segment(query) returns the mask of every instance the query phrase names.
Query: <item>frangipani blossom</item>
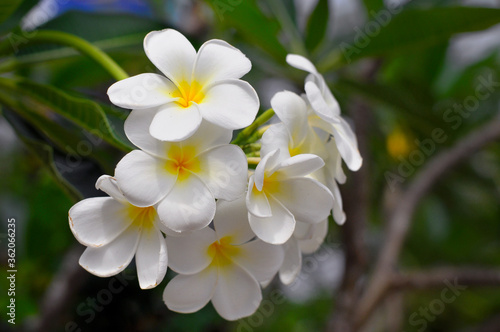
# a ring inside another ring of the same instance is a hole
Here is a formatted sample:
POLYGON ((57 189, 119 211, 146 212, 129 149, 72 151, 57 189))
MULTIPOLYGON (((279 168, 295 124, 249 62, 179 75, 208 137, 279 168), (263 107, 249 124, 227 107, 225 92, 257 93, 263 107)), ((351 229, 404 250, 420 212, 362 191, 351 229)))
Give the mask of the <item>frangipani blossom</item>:
POLYGON ((255 234, 263 241, 274 244, 282 244, 289 240, 295 230, 296 220, 308 223, 319 223, 328 217, 333 204, 333 197, 329 189, 317 181, 306 176, 322 167, 324 163, 320 157, 309 154, 302 154, 287 158, 280 158, 280 150, 276 149, 265 155, 250 178, 247 196, 247 205, 249 212, 249 219, 250 225, 255 234))
POLYGON ((345 213, 343 212, 341 195, 336 180, 341 183, 345 183, 345 175, 342 170, 341 159, 334 140, 327 141, 328 137, 322 139, 318 135, 315 130, 309 123, 308 119, 315 116, 302 98, 293 92, 284 91, 276 94, 271 101, 272 106, 276 114, 282 123, 271 125, 269 129, 263 134, 262 141, 261 154, 265 155, 274 150, 279 149, 281 158, 288 158, 300 154, 315 154, 322 158, 325 162, 325 166, 313 172, 310 176, 328 187, 334 196, 333 213, 335 221, 339 224, 345 223, 345 213))
POLYGON ((143 110, 143 112, 133 112, 126 120, 125 131, 130 141, 143 150, 135 150, 126 155, 116 166, 115 176, 122 191, 129 201, 138 206, 147 206, 156 205, 160 219, 166 227, 176 232, 180 232, 201 229, 210 223, 215 213, 215 199, 233 200, 244 194, 246 188, 248 167, 245 154, 238 146, 228 144, 232 135, 231 131, 204 121, 194 135, 182 142, 165 142, 157 140, 150 135, 147 128, 155 111, 143 110))
POLYGON ((197 52, 188 40, 180 33, 172 29, 151 32, 144 38, 144 48, 149 60, 166 76, 150 73, 142 74, 119 81, 109 88, 108 93, 111 102, 120 107, 134 109, 133 113, 142 113, 145 109, 154 108, 155 112, 147 128, 153 137, 165 141, 181 141, 192 135, 199 127, 203 119, 230 130, 243 128, 251 124, 257 113, 259 106, 259 99, 254 89, 246 82, 238 79, 251 70, 251 63, 242 52, 221 40, 210 40, 203 44, 197 52))
POLYGON ((339 104, 329 89, 322 75, 320 75, 315 67, 309 60, 302 56, 293 54, 289 54, 286 59, 289 64, 298 69, 311 73, 306 77, 305 90, 307 98, 312 108, 317 116, 309 118, 309 122, 312 126, 323 130, 330 134, 334 137, 338 150, 350 170, 356 171, 362 166, 362 158, 359 152, 356 137, 348 123, 341 117, 339 104))
POLYGON ((145 289, 156 287, 163 279, 167 269, 167 248, 165 240, 160 230, 159 218, 153 206, 138 207, 131 204, 123 195, 112 177, 103 174, 96 182, 96 188, 105 192, 111 197, 99 197, 84 199, 73 206, 69 212, 69 225, 76 239, 82 244, 88 247, 81 256, 79 261, 80 265, 92 274, 102 277, 115 275, 124 270, 135 256, 140 288, 145 289))
POLYGON ((291 284, 296 278, 301 271, 302 263, 302 255, 314 253, 322 244, 326 236, 328 229, 328 218, 318 224, 310 224, 297 221, 296 227, 293 236, 283 245, 285 253, 283 264, 279 271, 279 275, 281 282, 287 285, 291 284))
POLYGON ((169 267, 179 274, 168 283, 163 295, 165 303, 170 310, 183 313, 190 313, 201 310, 210 300, 220 316, 228 320, 233 320, 252 315, 257 309, 262 299, 261 291, 259 282, 271 280, 283 263, 283 251, 281 247, 268 244, 257 239, 253 240, 255 236, 249 227, 247 210, 245 204, 246 199, 242 198, 232 202, 222 201, 217 201, 217 211, 214 221, 214 230, 209 227, 177 237, 168 237, 167 244, 169 251, 169 267))

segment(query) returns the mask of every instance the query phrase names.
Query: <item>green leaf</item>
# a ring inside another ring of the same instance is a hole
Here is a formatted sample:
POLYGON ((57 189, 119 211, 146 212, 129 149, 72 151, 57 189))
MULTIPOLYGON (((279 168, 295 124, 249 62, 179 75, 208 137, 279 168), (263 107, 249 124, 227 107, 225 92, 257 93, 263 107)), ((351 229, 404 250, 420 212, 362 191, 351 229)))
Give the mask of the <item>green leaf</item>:
POLYGON ((427 9, 408 9, 391 18, 390 22, 384 27, 382 21, 372 20, 368 22, 372 27, 366 26, 356 33, 354 41, 348 45, 341 45, 341 50, 344 56, 343 61, 348 62, 366 57, 387 55, 423 49, 446 41, 455 34, 459 33, 484 30, 500 22, 500 9, 490 8, 458 7, 442 7, 427 9), (380 28, 379 34, 372 32, 370 37, 370 31, 375 31, 373 26, 376 22, 380 28))
POLYGON ((16 10, 21 4, 24 0, 0 0, 0 24, 1 24, 9 18, 16 10))
POLYGON ((306 48, 310 51, 312 51, 318 46, 325 36, 328 25, 329 17, 329 9, 328 0, 319 0, 315 8, 311 14, 308 21, 307 25, 305 42, 306 48))
POLYGON ((235 29, 247 42, 260 48, 278 61, 284 63, 287 52, 277 37, 279 30, 279 24, 275 21, 271 20, 264 15, 256 4, 254 0, 244 0, 238 1, 220 0, 216 1, 210 0, 205 0, 213 9, 220 24, 227 28, 235 29))
POLYGON ((82 195, 71 183, 66 180, 60 172, 56 165, 54 148, 42 140, 37 138, 23 127, 19 120, 14 117, 7 112, 4 111, 4 116, 16 133, 16 134, 26 146, 47 168, 50 174, 54 179, 57 184, 61 186, 61 187, 71 199, 75 202, 82 199, 82 195))
POLYGON ((363 3, 365 7, 368 17, 374 17, 377 12, 384 8, 384 1, 382 0, 363 0, 363 3))
POLYGON ((110 123, 103 108, 98 104, 90 100, 84 98, 72 96, 63 91, 50 86, 39 84, 23 78, 17 78, 9 80, 4 79, 0 80, 0 85, 11 84, 16 89, 26 95, 36 100, 60 115, 94 135, 104 140, 110 144, 126 152, 130 151, 132 147, 118 137, 110 123))

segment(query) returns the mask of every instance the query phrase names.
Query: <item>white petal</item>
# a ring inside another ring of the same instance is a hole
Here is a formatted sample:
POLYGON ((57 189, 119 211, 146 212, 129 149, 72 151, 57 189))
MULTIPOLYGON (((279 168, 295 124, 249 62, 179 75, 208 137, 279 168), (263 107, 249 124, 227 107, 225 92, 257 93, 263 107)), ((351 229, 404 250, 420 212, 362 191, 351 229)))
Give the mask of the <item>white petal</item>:
POLYGON ((285 253, 283 263, 279 271, 279 275, 280 279, 283 284, 288 285, 292 283, 296 278, 301 271, 302 261, 302 254, 299 247, 298 241, 293 237, 283 245, 285 253))
POLYGON ((324 220, 323 222, 316 224, 311 225, 311 230, 309 238, 303 240, 299 240, 299 246, 302 253, 306 254, 310 254, 318 250, 322 243, 323 243, 328 231, 328 220, 324 220))
POLYGON ((136 261, 139 284, 142 289, 150 289, 156 287, 163 279, 167 270, 168 259, 166 242, 161 232, 154 228, 149 229, 143 229, 136 254, 136 261))
POLYGON ((232 130, 227 129, 216 125, 207 121, 202 121, 200 126, 196 132, 191 136, 182 142, 183 146, 192 146, 196 147, 197 151, 204 151, 217 146, 222 145, 229 144, 231 140, 232 136, 232 130))
POLYGON ((326 148, 328 152, 328 159, 326 162, 326 168, 330 174, 331 177, 335 179, 338 183, 343 184, 346 180, 346 176, 343 170, 342 165, 342 158, 336 146, 336 141, 333 139, 326 143, 326 148))
POLYGON ((190 82, 193 67, 196 55, 196 51, 187 38, 177 31, 172 29, 166 29, 159 31, 152 31, 144 38, 144 49, 148 57, 155 66, 159 69, 172 81, 178 86, 184 81, 190 82))
POLYGON ((166 161, 155 157, 139 150, 134 150, 125 156, 117 165, 115 171, 115 177, 123 193, 132 204, 141 207, 152 206, 165 197, 173 186, 176 180, 176 175, 170 174, 165 169, 166 161))
POLYGON ((328 106, 329 110, 329 114, 333 114, 335 117, 340 116, 340 106, 330 90, 328 86, 325 81, 323 76, 319 74, 310 74, 306 79, 306 86, 310 82, 317 86, 321 92, 323 98, 328 106))
POLYGON ((249 213, 249 219, 250 225, 254 233, 263 241, 273 244, 283 244, 292 236, 295 226, 295 218, 281 203, 274 199, 270 198, 269 204, 270 203, 272 211, 272 216, 270 217, 263 218, 255 216, 249 213))
POLYGON ((107 93, 112 103, 123 108, 134 109, 139 109, 150 108, 162 105, 177 99, 171 94, 178 89, 173 83, 163 76, 151 73, 145 73, 122 80, 115 83, 108 89, 107 93))
POLYGON ((172 141, 176 142, 184 140, 194 134, 194 133, 200 126, 202 119, 199 109, 199 106, 192 102, 189 107, 185 108, 175 103, 169 103, 158 110, 152 121, 148 132, 155 138, 162 141, 172 141))
POLYGON ((178 275, 171 280, 167 285, 163 294, 163 298, 166 305, 172 311, 183 313, 192 313, 197 311, 204 307, 209 302, 213 295, 217 281, 217 274, 216 269, 207 269, 197 274, 191 275, 178 275))
POLYGON ((240 198, 231 202, 220 200, 217 203, 217 208, 214 220, 214 227, 219 239, 226 236, 230 236, 232 240, 231 244, 238 245, 246 242, 252 239, 255 235, 250 227, 248 219, 248 211, 245 202, 245 197, 240 198))
POLYGON ((254 277, 260 282, 272 279, 279 269, 283 262, 284 253, 282 247, 266 243, 257 239, 249 242, 240 246, 241 250, 240 254, 234 257, 233 260, 238 264, 244 268, 254 277))
POLYGON ((295 178, 280 182, 280 192, 273 193, 273 197, 280 201, 294 216, 296 220, 311 223, 318 223, 328 217, 333 206, 333 196, 329 189, 314 179, 308 178, 295 178))
POLYGON ((194 78, 203 85, 225 79, 238 79, 250 71, 251 67, 251 62, 241 51, 222 40, 210 40, 203 44, 199 49, 194 68, 194 78))
POLYGON ((185 235, 177 236, 171 236, 166 238, 169 256, 169 267, 174 271, 181 274, 195 274, 205 269, 212 262, 213 257, 209 255, 208 250, 209 246, 217 240, 216 232, 207 226, 206 228, 191 232, 185 235))
POLYGON ((199 105, 203 118, 210 122, 225 128, 233 130, 243 128, 250 125, 254 120, 259 108, 259 100, 257 94, 250 84, 241 80, 231 79, 216 82, 205 91, 205 96, 199 105))
POLYGON ((128 202, 116 183, 116 179, 108 175, 102 175, 102 176, 98 178, 95 185, 96 189, 100 190, 106 193, 113 198, 124 204, 128 204, 128 202))
POLYGON ((235 265, 223 269, 219 269, 218 279, 215 291, 212 298, 212 303, 220 316, 227 320, 236 320, 253 314, 259 306, 262 299, 261 289, 259 283, 245 270, 235 265))
POLYGON ((171 191, 158 205, 157 210, 161 220, 169 228, 178 232, 197 230, 207 226, 212 220, 215 214, 216 205, 214 196, 205 183, 194 174, 190 174, 187 178, 177 181, 171 191))
POLYGON ((280 153, 279 160, 290 158, 289 148, 292 142, 289 132, 287 128, 284 123, 278 123, 270 126, 264 133, 261 142, 262 143, 260 153, 264 156, 277 149, 279 149, 280 153))
POLYGON ((283 91, 275 94, 271 101, 272 107, 278 117, 286 126, 293 140, 294 145, 297 146, 305 139, 308 131, 307 112, 307 106, 303 99, 298 95, 289 91, 283 91))
POLYGON ((314 65, 306 58, 300 55, 294 54, 288 54, 286 58, 286 62, 290 65, 298 69, 312 73, 317 73, 317 71, 314 65))
POLYGON ((349 125, 344 119, 340 118, 341 120, 340 125, 334 125, 335 129, 334 133, 333 133, 338 150, 345 162, 348 167, 351 171, 357 171, 362 165, 362 158, 358 149, 356 136, 349 125))
POLYGON ((77 240, 84 245, 94 247, 100 247, 105 245, 116 239, 132 222, 133 220, 129 218, 126 213, 126 206, 114 199, 109 197, 98 197, 85 199, 75 204, 69 211, 69 220, 70 228, 77 240))
POLYGON ((128 138, 134 145, 147 152, 162 158, 164 158, 167 150, 168 143, 159 140, 155 138, 150 134, 149 129, 154 118, 158 110, 156 107, 152 109, 134 110, 130 113, 125 122, 124 127, 125 132, 128 138))
POLYGON ((106 245, 98 248, 88 247, 81 256, 79 262, 80 265, 89 272, 97 276, 104 277, 108 277, 116 274, 124 270, 129 264, 134 256, 139 240, 139 233, 135 227, 129 227, 118 237, 113 241, 106 245))
POLYGON ((294 177, 300 177, 305 176, 319 169, 324 166, 324 161, 319 157, 315 155, 311 154, 300 154, 287 159, 280 162, 278 170, 276 172, 276 177, 279 179, 286 179, 294 177))
POLYGON ((229 200, 233 200, 243 195, 247 185, 248 166, 245 154, 240 147, 229 144, 213 148, 197 156, 201 166, 201 171, 196 174, 201 178, 214 194, 215 198, 229 200))
POLYGON ((329 180, 327 184, 328 187, 332 193, 334 197, 333 211, 333 215, 334 219, 338 225, 341 225, 345 223, 346 217, 346 216, 343 210, 343 206, 341 194, 337 184, 334 180, 329 180))
POLYGON ((249 182, 249 187, 247 192, 246 201, 246 205, 249 212, 256 216, 261 217, 270 217, 272 214, 271 208, 269 202, 265 193, 261 191, 256 190, 254 187, 254 175, 251 175, 249 182))
POLYGON ((280 151, 277 149, 263 156, 261 160, 257 166, 254 175, 255 187, 260 191, 262 190, 265 176, 271 176, 276 167, 279 160, 280 155, 280 151))
POLYGON ((310 121, 311 126, 321 129, 333 135, 334 136, 336 145, 340 154, 346 163, 349 169, 356 172, 362 165, 362 158, 359 152, 356 136, 350 126, 342 117, 338 117, 335 123, 329 123, 317 118, 310 118, 309 123, 310 121))
POLYGON ((316 114, 323 120, 328 122, 332 122, 337 121, 338 116, 336 109, 331 107, 327 103, 320 89, 316 84, 311 81, 305 83, 305 90, 309 101, 316 114))

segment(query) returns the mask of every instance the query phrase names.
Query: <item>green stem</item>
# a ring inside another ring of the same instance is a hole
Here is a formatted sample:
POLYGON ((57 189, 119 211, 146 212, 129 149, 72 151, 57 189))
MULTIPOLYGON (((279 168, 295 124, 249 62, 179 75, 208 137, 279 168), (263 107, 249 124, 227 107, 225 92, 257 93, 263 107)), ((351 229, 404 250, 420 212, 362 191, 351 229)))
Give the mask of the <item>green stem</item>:
POLYGON ((238 145, 242 144, 247 143, 247 141, 258 128, 272 118, 273 115, 275 114, 273 109, 271 108, 262 113, 251 125, 241 131, 237 136, 231 143, 234 144, 238 145))
MULTIPOLYGON (((43 43, 53 43, 68 46, 73 48, 92 59, 100 65, 106 70, 117 80, 122 80, 130 76, 112 59, 108 55, 98 48, 85 40, 74 35, 58 31, 42 30, 38 30, 27 40, 29 41, 18 46, 23 47, 30 44, 43 43)), ((10 49, 11 45, 8 38, 1 43, 0 44, 0 54, 12 53, 10 49)))

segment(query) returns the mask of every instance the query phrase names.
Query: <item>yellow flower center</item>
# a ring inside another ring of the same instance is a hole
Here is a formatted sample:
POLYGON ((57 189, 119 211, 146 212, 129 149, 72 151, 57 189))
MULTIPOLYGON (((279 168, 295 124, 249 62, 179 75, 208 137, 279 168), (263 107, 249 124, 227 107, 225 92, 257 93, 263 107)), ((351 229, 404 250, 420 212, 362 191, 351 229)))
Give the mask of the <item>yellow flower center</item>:
POLYGON ((211 244, 208 248, 207 252, 209 256, 213 258, 211 265, 221 268, 229 266, 233 264, 232 258, 240 254, 241 250, 238 246, 232 245, 232 237, 226 236, 211 244))
POLYGON ((277 178, 277 174, 275 173, 274 173, 270 176, 265 176, 264 179, 262 189, 263 190, 259 191, 254 182, 254 185, 252 189, 258 193, 259 192, 263 192, 267 194, 271 194, 275 193, 280 192, 280 182, 277 178))
POLYGON ((127 211, 129 218, 133 220, 132 225, 139 228, 147 229, 151 229, 153 228, 156 215, 156 210, 152 206, 148 207, 139 207, 132 205, 128 205, 127 211))
POLYGON ((200 161, 196 157, 196 148, 187 146, 181 148, 180 146, 174 145, 168 150, 167 155, 168 159, 165 165, 165 169, 172 174, 177 174, 177 179, 181 181, 189 177, 190 173, 193 172, 195 173, 200 171, 201 169, 200 161))
POLYGON ((192 81, 190 84, 186 81, 182 81, 178 86, 178 90, 175 91, 172 96, 180 99, 177 102, 179 105, 185 108, 189 107, 191 105, 191 101, 198 104, 201 103, 205 96, 202 90, 203 87, 196 81, 192 81))

